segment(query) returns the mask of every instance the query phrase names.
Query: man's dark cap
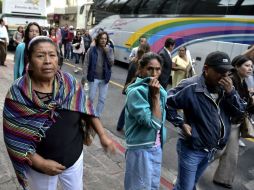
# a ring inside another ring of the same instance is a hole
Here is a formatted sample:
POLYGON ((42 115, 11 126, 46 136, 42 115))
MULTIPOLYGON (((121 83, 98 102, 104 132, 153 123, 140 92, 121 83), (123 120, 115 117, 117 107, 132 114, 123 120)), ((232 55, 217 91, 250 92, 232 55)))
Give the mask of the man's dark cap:
POLYGON ((216 72, 221 73, 226 73, 226 72, 231 70, 234 67, 231 64, 231 62, 229 56, 225 53, 220 51, 216 51, 211 53, 206 57, 205 64, 206 65, 210 67, 213 67, 216 72))

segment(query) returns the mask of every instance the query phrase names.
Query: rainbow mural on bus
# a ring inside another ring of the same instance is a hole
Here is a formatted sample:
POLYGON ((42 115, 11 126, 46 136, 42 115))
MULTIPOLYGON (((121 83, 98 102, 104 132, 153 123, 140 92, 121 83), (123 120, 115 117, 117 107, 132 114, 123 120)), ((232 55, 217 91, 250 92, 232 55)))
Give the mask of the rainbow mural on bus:
POLYGON ((131 47, 138 46, 138 41, 140 36, 144 35, 148 37, 148 42, 151 46, 151 51, 158 52, 164 45, 165 40, 169 37, 173 38, 176 42, 175 51, 182 45, 188 45, 197 43, 202 41, 213 40, 228 42, 236 43, 249 44, 254 44, 254 19, 236 18, 219 18, 214 17, 204 18, 206 17, 198 18, 174 18, 166 20, 156 22, 146 26, 138 30, 133 34, 129 38, 124 44, 132 44, 131 47))

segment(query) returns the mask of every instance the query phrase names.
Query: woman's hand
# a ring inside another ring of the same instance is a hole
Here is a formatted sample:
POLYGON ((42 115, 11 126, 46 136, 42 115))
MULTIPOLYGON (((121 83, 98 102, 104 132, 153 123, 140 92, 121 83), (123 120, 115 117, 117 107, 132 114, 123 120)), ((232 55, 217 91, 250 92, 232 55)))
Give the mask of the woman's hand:
POLYGON ((29 154, 28 157, 30 165, 34 166, 36 168, 46 174, 52 176, 57 175, 63 172, 66 168, 66 167, 62 165, 55 161, 48 159, 44 159, 43 157, 36 153, 32 154, 29 154))
POLYGON ((101 122, 98 118, 94 117, 87 117, 87 120, 90 124, 91 122, 91 125, 95 131, 98 135, 100 139, 101 144, 104 149, 106 152, 115 153, 115 146, 113 142, 106 134, 103 126, 101 122))
POLYGON ((37 169, 39 169, 46 174, 52 176, 60 174, 66 169, 66 167, 53 160, 45 159, 44 160, 44 161, 40 168, 37 169))
POLYGON ((161 86, 158 80, 159 79, 153 78, 152 77, 149 83, 149 88, 151 95, 152 98, 159 98, 160 96, 160 86, 161 86))
POLYGON ((106 152, 114 154, 116 150, 115 146, 112 140, 104 134, 104 135, 101 136, 100 139, 101 144, 103 148, 106 152))

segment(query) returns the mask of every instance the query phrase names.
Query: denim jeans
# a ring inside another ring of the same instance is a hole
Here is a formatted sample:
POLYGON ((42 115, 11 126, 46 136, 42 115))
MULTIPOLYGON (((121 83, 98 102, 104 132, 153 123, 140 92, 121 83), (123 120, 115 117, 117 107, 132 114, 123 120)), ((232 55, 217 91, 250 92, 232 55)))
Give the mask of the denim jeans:
POLYGON ((159 147, 155 147, 143 149, 130 149, 126 151, 126 167, 125 174, 124 189, 127 190, 158 190, 160 186, 161 163, 162 161, 162 151, 160 145, 159 147))
POLYGON ((108 87, 108 83, 105 83, 105 80, 102 80, 94 79, 94 82, 89 82, 89 98, 90 100, 93 104, 94 106, 94 101, 96 94, 97 88, 99 88, 99 95, 97 104, 96 109, 96 113, 95 113, 97 117, 100 117, 103 110, 105 101, 107 94, 108 87))
POLYGON ((79 64, 79 61, 82 54, 76 53, 74 53, 75 60, 75 64, 79 64))
POLYGON ((71 42, 67 42, 64 47, 64 57, 67 59, 71 59, 72 57, 72 43, 71 42))
POLYGON ((178 163, 178 174, 176 183, 173 189, 174 190, 196 190, 196 184, 198 180, 203 173, 204 171, 207 167, 209 163, 209 162, 213 156, 214 155, 209 152, 204 151, 206 150, 196 150, 189 148, 186 144, 185 140, 181 139, 179 139, 177 143, 178 163))

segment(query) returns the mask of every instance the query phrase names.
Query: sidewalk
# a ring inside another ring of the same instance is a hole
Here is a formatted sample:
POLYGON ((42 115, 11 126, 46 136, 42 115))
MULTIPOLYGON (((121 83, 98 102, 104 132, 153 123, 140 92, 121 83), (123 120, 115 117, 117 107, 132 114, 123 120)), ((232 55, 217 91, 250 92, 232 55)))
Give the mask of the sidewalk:
MULTIPOLYGON (((124 174, 125 163, 124 154, 125 149, 124 146, 124 141, 120 138, 117 137, 108 131, 107 132, 112 139, 116 145, 117 151, 115 155, 109 155, 104 152, 100 145, 98 137, 95 138, 92 145, 88 147, 84 146, 84 189, 89 190, 123 190, 124 174)), ((0 174, 0 190, 17 190, 21 189, 17 181, 10 161, 7 153, 3 139, 2 122, 2 114, 0 116, 0 124, 1 128, 0 133, 0 148, 1 152, 0 157, 0 170, 2 171, 0 174)), ((0 67, 0 108, 1 114, 3 110, 4 99, 7 92, 13 80, 13 57, 8 53, 6 63, 8 67, 0 67)), ((167 171, 162 168, 161 187, 162 190, 167 190, 172 188, 170 181, 174 180, 174 176, 167 171)), ((57 189, 61 189, 60 187, 57 189)))

